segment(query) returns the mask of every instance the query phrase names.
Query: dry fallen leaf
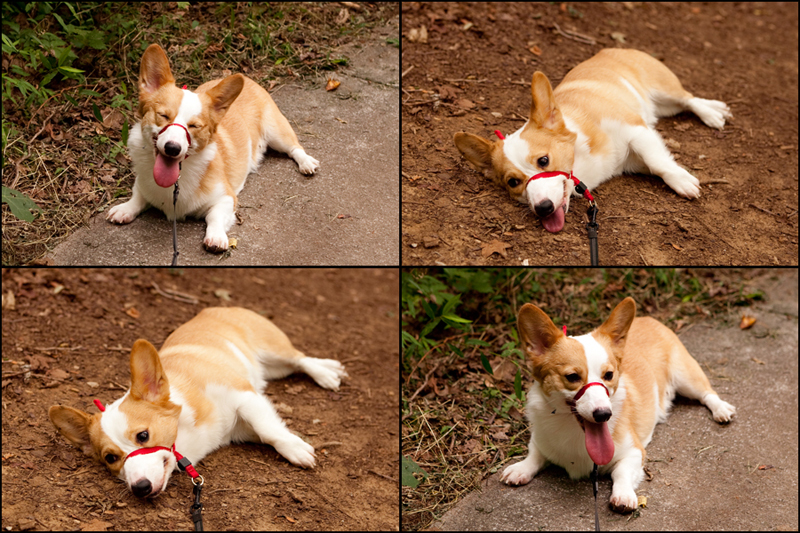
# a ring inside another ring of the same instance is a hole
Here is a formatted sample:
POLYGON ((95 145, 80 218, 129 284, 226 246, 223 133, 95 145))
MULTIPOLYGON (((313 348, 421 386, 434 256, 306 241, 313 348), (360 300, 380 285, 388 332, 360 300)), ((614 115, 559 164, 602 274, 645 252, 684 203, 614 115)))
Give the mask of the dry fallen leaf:
POLYGON ((427 43, 428 37, 428 33, 426 27, 422 26, 418 29, 414 28, 409 31, 407 35, 407 39, 411 42, 427 43))
POLYGON ((455 101, 455 103, 460 108, 469 110, 475 107, 475 104, 471 101, 467 99, 459 99, 455 101))
POLYGON ((336 90, 339 86, 341 82, 332 78, 328 78, 326 86, 326 91, 331 91, 336 90))
POLYGON ((757 320, 756 318, 748 315, 742 315, 741 320, 739 326, 741 330, 747 329, 753 326, 757 320))
POLYGON ((507 257, 506 249, 511 247, 512 245, 503 242, 498 240, 495 240, 488 244, 484 246, 481 253, 484 258, 488 257, 494 253, 500 254, 503 258, 507 257))

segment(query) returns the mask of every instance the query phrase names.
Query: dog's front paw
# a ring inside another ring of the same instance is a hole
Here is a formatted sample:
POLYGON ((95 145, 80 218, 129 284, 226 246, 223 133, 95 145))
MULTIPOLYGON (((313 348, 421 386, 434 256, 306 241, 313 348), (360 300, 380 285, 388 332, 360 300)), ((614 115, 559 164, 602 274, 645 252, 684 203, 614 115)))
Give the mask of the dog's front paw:
POLYGON ((107 221, 118 224, 127 224, 133 221, 137 217, 140 212, 140 210, 132 200, 116 206, 115 206, 108 211, 106 218, 107 221))
POLYGON ((662 177, 665 183, 681 196, 689 199, 698 198, 700 195, 700 183, 698 179, 687 171, 679 167, 675 170, 664 174, 662 177))
POLYGON ((538 470, 537 468, 532 468, 530 460, 526 459, 518 463, 509 466, 505 468, 501 475, 501 481, 510 485, 523 485, 528 483, 534 476, 538 470))
POLYGON ((284 440, 277 442, 273 445, 277 452, 294 465, 304 468, 313 468, 315 465, 315 451, 313 447, 295 435, 292 434, 284 440))
POLYGON ((204 242, 204 246, 206 250, 212 253, 221 253, 228 249, 229 241, 225 232, 221 230, 215 230, 208 226, 204 242))
POLYGON ((619 513, 626 513, 634 511, 638 506, 638 498, 633 490, 626 489, 617 491, 615 486, 612 490, 612 494, 609 503, 612 510, 619 513))

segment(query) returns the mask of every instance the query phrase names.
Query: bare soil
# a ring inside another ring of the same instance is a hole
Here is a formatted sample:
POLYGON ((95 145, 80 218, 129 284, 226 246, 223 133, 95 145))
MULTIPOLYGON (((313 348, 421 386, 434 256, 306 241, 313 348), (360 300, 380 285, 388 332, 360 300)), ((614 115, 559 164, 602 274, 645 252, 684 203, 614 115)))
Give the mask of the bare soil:
POLYGON ((702 181, 701 199, 690 201, 679 197, 656 176, 619 176, 593 190, 598 202, 600 264, 653 265, 797 265, 798 255, 797 211, 798 81, 797 4, 592 3, 588 4, 506 3, 404 3, 402 69, 403 264, 522 265, 580 265, 589 263, 584 200, 573 198, 564 231, 548 234, 529 208, 509 198, 505 191, 470 168, 451 141, 455 132, 466 131, 492 139, 495 128, 507 134, 519 128, 529 116, 531 74, 541 69, 556 86, 570 69, 606 47, 637 48, 660 58, 694 95, 728 102, 734 116, 722 132, 710 129, 689 112, 659 121, 658 129, 678 161, 702 181), (595 39, 596 45, 583 44, 558 32, 557 27, 595 39), (408 37, 423 26, 427 32, 427 42, 408 37))
POLYGON ((299 349, 311 356, 339 359, 350 374, 338 392, 321 389, 305 374, 270 383, 265 391, 291 429, 316 447, 318 466, 311 471, 294 467, 267 445, 239 444, 221 448, 195 466, 206 482, 202 495, 204 523, 207 530, 396 530, 399 526, 398 362, 399 358, 398 271, 387 269, 217 269, 162 270, 158 269, 4 269, 2 278, 3 414, 2 529, 85 530, 132 530, 191 529, 192 488, 189 477, 175 472, 165 493, 150 501, 136 499, 123 484, 57 434, 46 414, 50 405, 63 404, 94 412, 93 397, 112 402, 130 386, 128 354, 135 339, 144 338, 160 346, 171 331, 209 305, 242 306, 263 313, 281 328, 299 349), (199 304, 182 303, 162 295, 158 291, 175 290, 197 297, 199 304))

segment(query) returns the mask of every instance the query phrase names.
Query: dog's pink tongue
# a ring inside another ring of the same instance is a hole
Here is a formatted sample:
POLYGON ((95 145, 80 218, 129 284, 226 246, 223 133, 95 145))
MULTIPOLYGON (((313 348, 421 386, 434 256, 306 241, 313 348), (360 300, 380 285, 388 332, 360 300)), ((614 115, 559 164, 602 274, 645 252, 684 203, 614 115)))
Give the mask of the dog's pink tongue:
POLYGON ((542 223, 545 229, 550 232, 555 233, 560 231, 563 229, 565 222, 565 216, 564 209, 560 206, 550 215, 542 219, 542 223))
POLYGON ((157 151, 153 172, 154 179, 158 185, 165 188, 170 187, 178 180, 180 171, 179 166, 180 160, 168 157, 166 157, 157 151))
POLYGON ((595 464, 600 465, 608 464, 612 460, 614 453, 614 444, 609 431, 607 423, 594 423, 584 419, 585 439, 585 443, 588 454, 595 464))

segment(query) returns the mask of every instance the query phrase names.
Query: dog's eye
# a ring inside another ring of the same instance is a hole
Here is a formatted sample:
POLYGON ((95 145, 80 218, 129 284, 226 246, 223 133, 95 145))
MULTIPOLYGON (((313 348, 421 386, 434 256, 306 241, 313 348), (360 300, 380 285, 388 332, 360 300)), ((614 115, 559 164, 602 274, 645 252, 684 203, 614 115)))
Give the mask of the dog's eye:
POLYGON ((507 183, 510 188, 516 188, 521 182, 521 180, 514 178, 512 178, 508 180, 507 183))
POLYGON ((605 381, 609 381, 613 380, 613 376, 614 376, 613 372, 609 371, 604 374, 603 378, 605 381))
POLYGON ((195 124, 190 124, 187 126, 191 129, 196 129, 200 127, 199 125, 195 124))
POLYGON ((580 381, 580 376, 576 373, 572 373, 565 376, 567 380, 571 383, 575 383, 580 381))
POLYGON ((108 464, 112 464, 116 462, 119 458, 115 455, 113 454, 108 454, 106 455, 105 455, 104 459, 108 464))
POLYGON ((166 120, 169 120, 169 116, 164 114, 160 114, 160 118, 161 117, 166 120))
POLYGON ((147 430, 141 432, 136 435, 137 442, 138 442, 142 444, 146 443, 149 439, 149 434, 147 430))
POLYGON ((544 157, 540 157, 537 161, 537 165, 541 168, 544 168, 548 166, 549 162, 549 160, 548 156, 542 156, 544 157))

